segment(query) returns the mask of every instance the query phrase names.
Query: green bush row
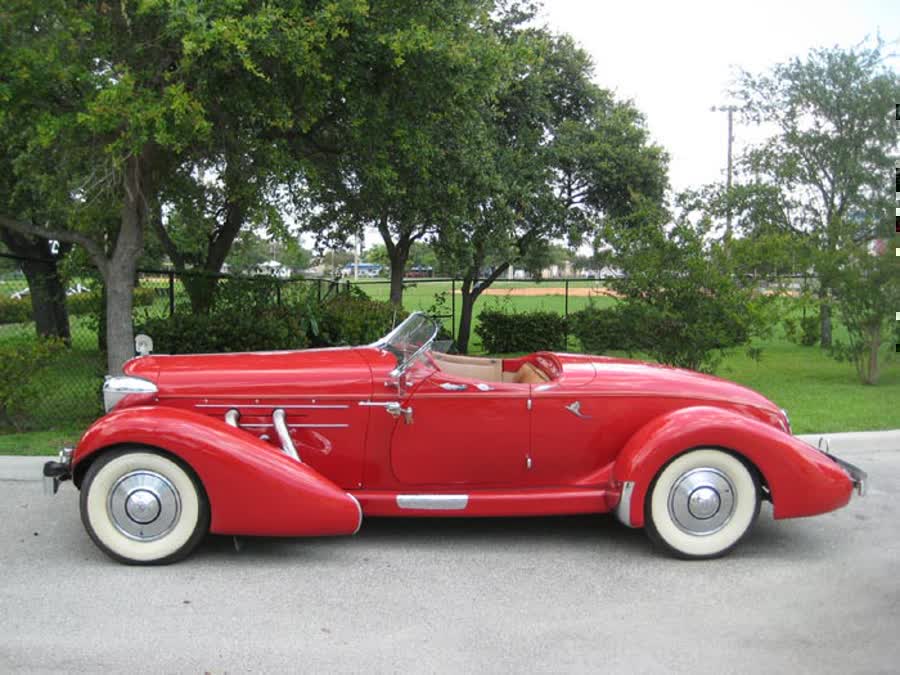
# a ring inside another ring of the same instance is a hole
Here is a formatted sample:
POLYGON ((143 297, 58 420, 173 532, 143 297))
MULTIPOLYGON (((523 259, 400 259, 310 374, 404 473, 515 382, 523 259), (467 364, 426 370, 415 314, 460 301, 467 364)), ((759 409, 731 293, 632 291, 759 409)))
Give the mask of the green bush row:
MULTIPOLYGON (((31 299, 27 296, 17 299, 0 296, 0 325, 18 323, 24 323, 32 320, 32 310, 31 299)), ((101 297, 100 293, 92 291, 70 295, 65 299, 70 317, 94 313, 98 313, 100 309, 101 297)), ((151 305, 157 297, 156 289, 148 287, 137 287, 134 292, 134 307, 143 307, 151 305)))
POLYGON ((714 303, 698 304, 689 320, 646 303, 624 302, 603 310, 593 305, 571 314, 567 319, 555 313, 538 311, 516 313, 488 310, 481 312, 475 332, 481 337, 484 350, 489 353, 510 353, 543 350, 566 350, 566 333, 579 339, 583 350, 590 353, 605 353, 610 351, 641 352, 665 364, 700 370, 712 370, 717 352, 748 343, 751 317, 745 314, 730 313, 714 303))
POLYGON ((497 310, 484 310, 479 315, 479 324, 474 331, 481 339, 484 350, 489 353, 501 353, 528 352, 542 350, 566 350, 566 319, 558 313, 539 311, 508 313, 497 310))
POLYGON ((60 340, 46 339, 26 344, 0 345, 0 428, 11 427, 19 431, 24 428, 29 418, 29 413, 33 408, 41 393, 37 385, 36 375, 50 365, 54 355, 62 349, 64 345, 60 340))
POLYGON ((147 316, 138 322, 136 329, 153 337, 155 352, 171 354, 296 349, 312 346, 317 347, 368 344, 385 334, 406 315, 389 303, 372 300, 359 290, 335 296, 320 304, 310 295, 283 299, 279 304, 274 288, 267 283, 246 284, 226 282, 218 290, 210 311, 205 314, 197 314, 184 310, 163 318, 147 316))

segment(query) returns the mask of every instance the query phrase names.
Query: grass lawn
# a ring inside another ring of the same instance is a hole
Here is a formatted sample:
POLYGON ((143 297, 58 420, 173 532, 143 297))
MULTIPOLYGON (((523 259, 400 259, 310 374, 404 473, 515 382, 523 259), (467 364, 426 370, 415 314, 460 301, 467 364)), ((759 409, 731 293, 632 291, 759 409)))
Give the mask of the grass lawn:
POLYGON ((86 427, 71 427, 73 428, 45 431, 38 431, 22 433, 0 434, 0 455, 56 455, 62 447, 76 445, 86 427))

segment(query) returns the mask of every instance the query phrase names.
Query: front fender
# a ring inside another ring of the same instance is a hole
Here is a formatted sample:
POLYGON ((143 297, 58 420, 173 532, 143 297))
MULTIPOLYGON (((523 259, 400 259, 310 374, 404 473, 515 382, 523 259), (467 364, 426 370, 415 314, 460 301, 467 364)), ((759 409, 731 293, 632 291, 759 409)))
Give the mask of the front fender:
POLYGON ((214 418, 189 411, 168 407, 147 406, 128 408, 114 412, 100 419, 84 434, 73 455, 73 476, 84 472, 78 469, 102 450, 124 445, 138 445, 158 448, 180 459, 193 469, 205 489, 211 508, 210 532, 222 534, 277 536, 307 536, 353 534, 359 527, 362 515, 358 504, 353 497, 310 467, 288 457, 274 447, 243 431, 214 418))
POLYGON ((613 477, 617 484, 633 483, 627 509, 628 523, 635 527, 643 526, 645 498, 653 479, 672 458, 690 449, 701 447, 713 447, 731 451, 755 465, 769 489, 776 519, 813 515, 830 511, 847 505, 854 487, 847 474, 827 456, 792 436, 752 418, 725 409, 707 406, 698 406, 676 410, 653 419, 631 437, 618 456, 613 471, 613 477))

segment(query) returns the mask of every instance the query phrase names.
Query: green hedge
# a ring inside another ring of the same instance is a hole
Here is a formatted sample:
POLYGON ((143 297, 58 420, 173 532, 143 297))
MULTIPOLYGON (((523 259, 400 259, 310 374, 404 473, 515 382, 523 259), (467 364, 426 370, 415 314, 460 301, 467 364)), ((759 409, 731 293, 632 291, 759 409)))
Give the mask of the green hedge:
MULTIPOLYGON (((24 323, 32 320, 32 311, 31 298, 28 296, 18 299, 0 296, 0 325, 18 323, 24 323)), ((67 296, 66 300, 69 316, 76 316, 94 313, 98 313, 100 309, 101 297, 100 292, 93 292, 79 293, 67 296)), ((156 289, 147 287, 137 287, 134 292, 134 307, 150 306, 155 300, 157 295, 156 289)))
POLYGON ((0 345, 0 427, 12 427, 21 431, 28 420, 29 415, 41 395, 37 382, 36 375, 50 365, 55 354, 62 350, 64 344, 57 340, 48 339, 26 344, 0 345))
POLYGON ((484 310, 479 315, 479 324, 474 331, 481 339, 484 350, 489 353, 501 353, 530 352, 542 350, 551 350, 562 351, 566 349, 566 321, 564 317, 554 312, 535 311, 515 313, 507 313, 496 310, 484 310))
POLYGON ((158 318, 146 317, 136 328, 136 332, 149 334, 154 342, 154 352, 166 354, 206 353, 290 349, 300 349, 308 346, 307 337, 299 316, 289 307, 272 307, 264 310, 240 313, 222 312, 212 312, 208 314, 196 314, 188 312, 176 312, 172 317, 158 318))
POLYGON ((27 322, 32 320, 31 304, 30 299, 16 299, 0 296, 0 325, 7 324, 22 323, 27 322))
POLYGON ((393 327, 407 316, 407 312, 397 309, 393 304, 370 299, 359 290, 349 294, 336 296, 325 302, 319 310, 318 323, 318 334, 311 335, 314 343, 320 346, 361 345, 372 343, 390 331, 393 327))

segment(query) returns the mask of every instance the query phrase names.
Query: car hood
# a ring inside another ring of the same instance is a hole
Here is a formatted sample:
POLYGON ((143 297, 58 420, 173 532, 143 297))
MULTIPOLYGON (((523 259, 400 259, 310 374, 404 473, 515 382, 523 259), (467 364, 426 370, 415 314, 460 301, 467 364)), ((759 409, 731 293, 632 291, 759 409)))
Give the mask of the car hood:
POLYGON ((124 367, 125 374, 148 379, 157 385, 159 398, 290 397, 327 394, 332 396, 368 394, 371 390, 371 370, 355 348, 330 348, 293 351, 147 356, 131 360, 124 367))
POLYGON ((592 361, 597 373, 591 384, 592 388, 608 395, 658 396, 728 402, 740 405, 746 405, 778 412, 778 406, 764 396, 748 388, 714 376, 664 365, 611 357, 593 357, 592 361))

